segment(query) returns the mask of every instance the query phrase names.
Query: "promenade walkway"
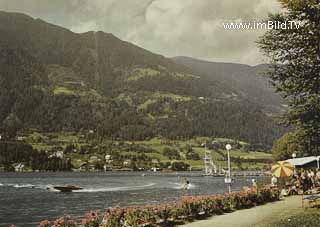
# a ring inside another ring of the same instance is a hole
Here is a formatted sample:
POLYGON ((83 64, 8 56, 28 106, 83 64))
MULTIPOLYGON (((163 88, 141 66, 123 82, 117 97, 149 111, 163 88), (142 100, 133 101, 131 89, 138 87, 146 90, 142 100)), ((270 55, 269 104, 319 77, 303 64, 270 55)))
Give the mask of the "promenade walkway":
POLYGON ((198 221, 181 226, 184 227, 249 227, 260 223, 265 222, 291 214, 297 212, 302 209, 301 200, 301 196, 292 196, 278 202, 266 204, 249 209, 240 210, 235 212, 222 215, 215 216, 206 220, 198 221))

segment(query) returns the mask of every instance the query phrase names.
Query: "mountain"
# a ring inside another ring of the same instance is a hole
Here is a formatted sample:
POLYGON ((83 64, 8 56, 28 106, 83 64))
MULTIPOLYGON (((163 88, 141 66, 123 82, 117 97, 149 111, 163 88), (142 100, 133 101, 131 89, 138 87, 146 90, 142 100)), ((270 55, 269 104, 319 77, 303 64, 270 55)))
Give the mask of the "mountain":
POLYGON ((275 93, 275 89, 271 85, 265 74, 268 70, 268 65, 263 65, 251 66, 242 64, 209 62, 188 57, 174 57, 173 60, 177 63, 189 67, 195 72, 206 77, 209 81, 216 81, 235 91, 252 102, 262 105, 267 112, 272 113, 277 113, 283 111, 285 108, 285 102, 279 94, 275 93))
POLYGON ((47 132, 74 131, 94 131, 97 136, 120 140, 142 140, 157 136, 168 138, 180 139, 198 136, 225 137, 244 140, 253 143, 269 146, 284 131, 275 125, 259 104, 253 102, 234 87, 206 76, 194 69, 119 39, 112 34, 101 32, 89 32, 78 34, 66 29, 26 15, 17 13, 0 12, 0 101, 0 119, 2 134, 12 125, 19 126, 20 131, 29 132, 34 130, 47 132))

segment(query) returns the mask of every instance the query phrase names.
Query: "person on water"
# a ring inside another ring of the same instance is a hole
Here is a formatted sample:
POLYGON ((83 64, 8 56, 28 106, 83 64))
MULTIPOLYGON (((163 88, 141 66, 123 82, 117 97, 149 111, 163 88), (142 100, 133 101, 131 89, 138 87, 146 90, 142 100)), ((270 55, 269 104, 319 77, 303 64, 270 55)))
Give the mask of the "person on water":
POLYGON ((189 189, 190 183, 188 179, 186 178, 184 178, 183 190, 186 191, 189 189))

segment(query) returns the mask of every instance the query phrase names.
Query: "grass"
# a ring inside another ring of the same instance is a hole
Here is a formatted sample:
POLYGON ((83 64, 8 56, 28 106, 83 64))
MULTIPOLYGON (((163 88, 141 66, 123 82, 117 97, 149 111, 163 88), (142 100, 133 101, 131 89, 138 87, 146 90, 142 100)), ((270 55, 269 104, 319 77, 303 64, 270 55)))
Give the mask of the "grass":
POLYGON ((64 87, 56 87, 53 92, 55 94, 53 95, 58 95, 62 94, 67 95, 76 95, 76 94, 75 92, 64 87))
MULTIPOLYGON (((140 104, 138 107, 139 110, 143 110, 147 108, 150 105, 156 103, 159 99, 164 98, 169 98, 175 102, 182 102, 189 101, 193 98, 188 96, 183 96, 170 93, 157 92, 155 93, 151 93, 148 95, 148 99, 143 102, 145 103, 140 104)), ((165 110, 168 112, 170 112, 170 109, 165 110)))
POLYGON ((27 136, 26 141, 27 142, 32 145, 33 148, 39 150, 50 150, 54 147, 58 146, 63 148, 64 149, 67 145, 72 144, 85 144, 85 142, 82 137, 78 134, 72 133, 65 133, 67 132, 61 133, 41 133, 35 132, 27 136))
POLYGON ((191 97, 187 96, 183 96, 174 94, 172 93, 168 93, 156 92, 151 95, 151 97, 156 98, 170 98, 177 102, 186 101, 190 101, 191 99, 191 97))
POLYGON ((131 106, 133 105, 133 101, 131 97, 127 95, 122 93, 123 94, 121 94, 115 99, 117 100, 126 102, 127 104, 131 106))
POLYGON ((150 68, 137 68, 132 72, 134 73, 130 76, 129 76, 127 80, 130 81, 136 81, 145 77, 152 77, 156 76, 160 74, 160 71, 155 70, 150 68))
POLYGON ((157 100, 147 99, 149 100, 147 100, 142 104, 138 106, 138 110, 143 110, 147 108, 148 106, 157 102, 157 100))
MULTIPOLYGON (((231 157, 239 157, 245 159, 272 159, 272 155, 268 153, 260 152, 247 152, 239 150, 231 150, 230 153, 231 157)), ((225 151, 222 152, 225 154, 227 154, 227 152, 225 151)))
MULTIPOLYGON (((172 147, 178 149, 187 145, 191 145, 193 147, 193 151, 199 154, 201 160, 179 160, 191 165, 195 169, 204 169, 203 163, 203 159, 205 155, 205 149, 199 145, 199 141, 205 141, 207 138, 197 138, 189 140, 163 140, 158 138, 154 138, 147 141, 140 141, 135 143, 152 148, 156 150, 161 154, 162 154, 164 147, 172 147)), ((246 159, 270 159, 272 158, 271 154, 260 152, 247 152, 239 150, 232 150, 230 153, 231 157, 238 157, 246 159)), ((214 161, 220 168, 227 168, 227 163, 223 156, 219 152, 212 151, 211 154, 214 161)), ((252 162, 248 163, 244 162, 240 166, 245 169, 261 169, 265 167, 265 163, 256 162, 252 162)), ((161 162, 180 161, 178 160, 169 160, 166 156, 157 154, 154 157, 159 159, 161 162)), ((231 164, 235 169, 239 168, 239 165, 233 162, 231 164)), ((222 152, 226 154, 226 151, 222 151, 222 152)), ((230 140, 224 139, 230 141, 230 140)))
POLYGON ((179 78, 186 78, 199 79, 202 77, 190 74, 175 73, 174 72, 174 76, 178 77, 179 78))
MULTIPOLYGON (((145 154, 149 157, 156 159, 163 163, 177 161, 182 161, 190 165, 194 169, 204 169, 203 160, 205 155, 205 151, 204 147, 201 147, 201 142, 208 140, 208 138, 199 138, 201 137, 188 140, 172 140, 156 138, 144 141, 135 141, 134 143, 144 147, 153 149, 155 152, 145 154), (180 153, 182 160, 171 160, 166 156, 162 154, 165 147, 169 147, 178 150, 184 149, 184 153, 180 153), (200 160, 188 160, 184 159, 185 153, 186 152, 185 148, 187 145, 192 146, 192 148, 195 153, 199 154, 200 160)), ((25 140, 38 150, 46 150, 50 151, 53 147, 60 147, 64 150, 67 145, 74 144, 78 147, 85 145, 89 145, 96 142, 85 139, 85 135, 81 135, 76 133, 68 133, 64 132, 60 133, 31 133, 25 140)), ((101 157, 109 150, 104 150, 100 151, 99 147, 103 148, 104 145, 113 143, 110 140, 98 141, 96 148, 94 148, 88 155, 81 155, 77 153, 73 153, 69 155, 72 159, 73 164, 77 166, 82 162, 86 162, 90 156, 95 155, 101 157)), ((232 150, 230 153, 231 157, 239 157, 245 159, 271 159, 271 154, 260 152, 247 152, 239 150, 232 150)), ((251 170, 256 169, 262 169, 267 164, 256 161, 258 162, 243 162, 240 164, 232 162, 231 164, 234 169, 242 168, 251 170)), ((227 168, 227 162, 224 157, 218 151, 210 151, 214 162, 220 168, 227 168)), ((135 155, 139 153, 132 151, 128 152, 122 151, 122 147, 115 146, 111 149, 121 155, 135 155)), ((130 141, 124 141, 124 143, 133 143, 130 141)), ((226 151, 222 150, 220 152, 226 154, 226 151)))
POLYGON ((315 227, 320 226, 320 209, 314 208, 310 209, 304 210, 303 211, 295 212, 291 214, 287 214, 281 217, 276 217, 272 220, 256 225, 250 227, 315 227))
POLYGON ((52 149, 54 146, 43 143, 33 143, 31 144, 33 148, 39 151, 43 150, 44 151, 48 150, 47 151, 52 149))

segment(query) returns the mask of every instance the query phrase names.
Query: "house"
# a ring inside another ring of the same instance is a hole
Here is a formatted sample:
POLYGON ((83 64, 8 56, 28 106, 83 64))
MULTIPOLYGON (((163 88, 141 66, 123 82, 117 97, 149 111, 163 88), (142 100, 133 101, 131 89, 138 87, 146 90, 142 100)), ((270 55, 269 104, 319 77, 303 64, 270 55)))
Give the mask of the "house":
POLYGON ((107 164, 111 164, 113 162, 112 157, 111 155, 105 155, 105 161, 107 164))
POLYGON ((18 164, 14 166, 15 172, 23 172, 25 165, 21 163, 18 164))
POLYGON ((132 160, 125 160, 123 163, 124 166, 130 165, 131 161, 132 160))
POLYGON ((56 157, 61 158, 61 160, 64 156, 64 152, 62 151, 57 151, 56 153, 56 157))
POLYGON ((151 170, 152 171, 154 172, 161 171, 161 168, 152 167, 151 170))
POLYGON ((26 137, 22 136, 18 136, 16 139, 19 141, 21 141, 25 140, 26 137))
MULTIPOLYGON (((55 157, 63 159, 64 155, 64 152, 62 151, 58 151, 54 152, 51 156, 50 154, 49 158, 55 157)), ((46 152, 47 154, 47 151, 46 152)))
POLYGON ((159 164, 159 160, 157 159, 152 159, 151 162, 153 164, 159 164))
POLYGON ((90 163, 82 163, 79 168, 78 171, 95 171, 96 169, 94 164, 90 163))
POLYGON ((297 168, 319 168, 319 162, 320 156, 310 156, 308 157, 296 158, 285 160, 290 163, 297 168))
POLYGON ((96 156, 90 156, 89 160, 87 161, 90 163, 96 163, 101 161, 101 159, 100 159, 96 156))

